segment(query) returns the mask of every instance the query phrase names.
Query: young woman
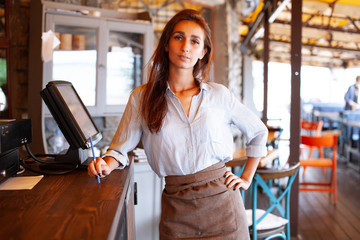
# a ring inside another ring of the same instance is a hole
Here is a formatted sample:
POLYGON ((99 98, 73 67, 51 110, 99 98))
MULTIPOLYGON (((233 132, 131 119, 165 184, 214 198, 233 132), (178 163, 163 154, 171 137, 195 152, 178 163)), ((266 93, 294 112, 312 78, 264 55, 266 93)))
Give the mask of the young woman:
POLYGON ((174 16, 165 27, 149 66, 148 83, 136 88, 132 93, 116 133, 106 154, 96 160, 96 167, 92 162, 88 168, 88 174, 93 177, 99 174, 104 177, 117 167, 124 168, 128 163, 127 153, 136 147, 141 139, 150 165, 157 175, 165 178, 166 185, 162 197, 162 212, 159 230, 162 239, 249 239, 249 234, 243 204, 238 189, 245 189, 249 187, 260 158, 266 154, 267 128, 252 112, 243 106, 227 88, 219 84, 207 82, 212 51, 211 33, 207 24, 198 12, 191 10, 183 10, 174 16), (248 160, 245 168, 240 178, 226 170, 224 163, 232 159, 233 147, 231 125, 237 126, 247 138, 246 149, 248 160))

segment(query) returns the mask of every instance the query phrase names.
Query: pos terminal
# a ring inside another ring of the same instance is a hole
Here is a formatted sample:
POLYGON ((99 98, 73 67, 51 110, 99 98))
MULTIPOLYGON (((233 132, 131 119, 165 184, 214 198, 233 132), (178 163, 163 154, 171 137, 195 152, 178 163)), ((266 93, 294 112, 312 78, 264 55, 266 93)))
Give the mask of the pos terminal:
POLYGON ((20 158, 19 153, 19 147, 28 143, 31 143, 32 139, 31 119, 22 120, 8 119, 4 120, 0 120, 0 181, 15 174, 19 169, 20 158))

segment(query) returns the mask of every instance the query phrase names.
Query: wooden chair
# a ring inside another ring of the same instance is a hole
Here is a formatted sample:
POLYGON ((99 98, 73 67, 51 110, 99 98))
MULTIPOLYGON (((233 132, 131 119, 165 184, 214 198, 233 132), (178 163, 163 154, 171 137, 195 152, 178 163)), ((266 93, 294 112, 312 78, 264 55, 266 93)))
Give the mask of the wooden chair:
POLYGON ((311 147, 320 148, 328 148, 326 147, 332 148, 332 154, 331 158, 321 157, 317 158, 303 159, 300 160, 300 166, 304 168, 308 167, 323 168, 327 168, 331 169, 330 177, 330 181, 310 182, 304 181, 300 182, 300 191, 326 191, 333 194, 334 204, 336 204, 336 196, 337 186, 336 181, 337 159, 337 133, 332 135, 318 136, 301 136, 301 143, 307 145, 311 147))
MULTIPOLYGON (((302 120, 301 121, 301 135, 320 136, 321 134, 322 129, 323 125, 323 120, 321 120, 317 122, 313 122, 302 120)), ((304 144, 300 144, 300 158, 304 159, 308 158, 307 159, 311 158, 315 149, 314 147, 310 147, 304 144), (308 150, 309 152, 307 156, 305 156, 305 150, 308 150)), ((323 149, 319 147, 319 154, 322 159, 323 157, 323 149)), ((305 176, 306 167, 304 167, 303 172, 303 176, 305 176)), ((323 169, 323 173, 325 174, 325 169, 323 169)))
POLYGON ((268 129, 268 135, 267 144, 266 142, 267 147, 272 147, 274 149, 278 149, 279 145, 280 138, 283 131, 284 130, 280 127, 277 127, 266 125, 268 129))
MULTIPOLYGON (((283 130, 281 127, 277 127, 266 125, 268 129, 268 137, 267 141, 266 146, 269 150, 279 149, 279 144, 281 135, 283 130)), ((272 162, 272 167, 278 166, 280 165, 280 161, 279 156, 273 161, 272 162)))
POLYGON ((285 169, 276 170, 272 169, 258 169, 254 177, 251 188, 252 194, 252 208, 246 210, 250 234, 252 239, 264 239, 281 238, 285 240, 290 240, 290 194, 292 183, 293 183, 299 168, 300 163, 296 163, 285 169), (280 192, 273 193, 267 183, 268 180, 274 180, 276 179, 282 179, 287 180, 286 183, 285 188, 280 192), (259 209, 257 204, 258 198, 257 194, 258 192, 258 186, 260 186, 264 194, 269 198, 270 202, 268 209, 259 209), (272 213, 276 208, 280 216, 279 216, 272 213), (285 201, 285 205, 282 205, 283 201, 285 201))

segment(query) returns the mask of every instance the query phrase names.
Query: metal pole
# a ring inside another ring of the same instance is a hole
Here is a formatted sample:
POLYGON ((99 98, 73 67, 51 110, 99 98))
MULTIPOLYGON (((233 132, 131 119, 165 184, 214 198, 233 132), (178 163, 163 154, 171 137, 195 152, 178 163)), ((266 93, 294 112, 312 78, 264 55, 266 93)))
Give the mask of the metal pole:
POLYGON ((268 117, 267 119, 268 107, 268 73, 269 53, 269 41, 270 43, 269 36, 269 20, 268 22, 269 14, 269 8, 266 8, 264 12, 264 54, 264 63, 264 91, 263 114, 262 121, 267 124, 268 117))
MULTIPOLYGON (((301 107, 300 84, 301 78, 300 74, 301 66, 301 49, 302 41, 301 43, 302 33, 302 0, 292 0, 291 15, 291 106, 290 129, 290 162, 299 162, 299 158, 300 134, 300 123, 301 113, 300 109, 301 107)), ((294 182, 290 205, 290 212, 291 234, 293 236, 298 236, 298 225, 299 181, 299 174, 294 182)))

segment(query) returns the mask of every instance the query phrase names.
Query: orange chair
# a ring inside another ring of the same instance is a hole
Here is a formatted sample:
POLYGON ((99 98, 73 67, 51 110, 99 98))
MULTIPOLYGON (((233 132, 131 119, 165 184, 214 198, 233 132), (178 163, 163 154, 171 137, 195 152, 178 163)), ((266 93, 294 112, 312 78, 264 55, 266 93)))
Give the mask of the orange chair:
MULTIPOLYGON (((313 122, 302 120, 301 121, 301 127, 302 135, 320 136, 321 134, 322 129, 323 125, 323 120, 321 120, 318 122, 313 122)), ((301 144, 300 147, 300 157, 304 159, 309 159, 312 157, 313 151, 315 148, 307 146, 303 144, 301 144), (309 152, 307 157, 304 156, 304 152, 307 148, 309 151, 309 152)), ((319 149, 319 153, 321 159, 322 158, 324 157, 322 148, 319 149)), ((304 168, 303 171, 303 176, 305 176, 305 169, 307 168, 304 168)), ((325 169, 323 169, 323 173, 325 174, 325 169)))
POLYGON ((332 158, 319 157, 321 158, 300 159, 300 167, 306 168, 307 167, 323 168, 327 168, 331 169, 330 181, 322 182, 307 182, 302 179, 303 181, 300 182, 300 191, 326 191, 333 194, 334 204, 336 204, 336 191, 337 187, 336 180, 337 158, 337 136, 339 135, 333 134, 335 135, 317 136, 304 136, 306 135, 301 136, 301 143, 315 148, 332 148, 332 158))

